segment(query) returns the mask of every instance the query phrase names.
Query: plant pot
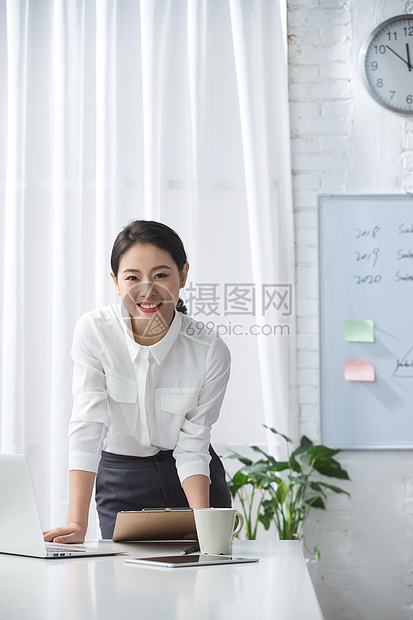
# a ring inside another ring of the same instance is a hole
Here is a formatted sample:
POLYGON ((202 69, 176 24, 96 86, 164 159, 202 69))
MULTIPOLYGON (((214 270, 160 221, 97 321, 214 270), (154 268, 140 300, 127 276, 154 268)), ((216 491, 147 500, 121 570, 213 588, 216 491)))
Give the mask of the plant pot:
POLYGON ((306 563, 309 574, 313 584, 315 587, 317 577, 319 562, 319 560, 314 558, 305 558, 306 563))

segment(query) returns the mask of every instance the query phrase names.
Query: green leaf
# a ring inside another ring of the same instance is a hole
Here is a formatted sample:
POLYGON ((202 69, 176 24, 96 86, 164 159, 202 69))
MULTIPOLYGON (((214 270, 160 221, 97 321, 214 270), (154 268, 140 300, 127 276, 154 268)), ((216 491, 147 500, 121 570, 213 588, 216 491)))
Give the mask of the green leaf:
POLYGON ((276 509, 275 505, 270 501, 267 500, 263 502, 262 508, 262 512, 259 514, 258 519, 264 526, 266 530, 268 530, 273 520, 276 509))
POLYGON ((254 445, 255 446, 251 446, 251 449, 256 452, 263 454, 267 459, 269 461, 274 465, 277 465, 277 463, 274 457, 270 455, 269 455, 260 448, 259 447, 254 445))
POLYGON ((270 528, 270 527, 272 523, 272 517, 268 515, 262 514, 261 513, 258 517, 258 521, 262 523, 266 531, 267 530, 270 528))
POLYGON ((349 496, 350 498, 350 493, 347 491, 341 488, 334 485, 331 485, 327 483, 321 482, 323 483, 320 483, 323 487, 332 491, 337 494, 345 494, 349 496))
POLYGON ((279 461, 281 462, 277 462, 275 469, 277 471, 281 471, 286 470, 290 468, 290 465, 288 461, 279 461))
POLYGON ((309 453, 311 448, 313 444, 310 439, 308 439, 305 435, 303 436, 302 436, 300 444, 292 454, 295 457, 299 455, 309 453))
POLYGON ((320 496, 316 496, 316 497, 306 499, 305 502, 309 507, 313 508, 325 509, 325 505, 323 500, 320 496))
POLYGON ((240 470, 242 473, 248 476, 260 475, 264 474, 268 475, 269 469, 267 464, 262 462, 263 461, 259 461, 257 462, 252 464, 244 467, 240 470))
POLYGON ((254 484, 255 488, 262 489, 266 490, 270 488, 274 482, 274 478, 264 475, 259 475, 259 474, 254 477, 254 484))
POLYGON ((308 487, 311 486, 312 482, 308 477, 307 475, 298 475, 292 478, 291 479, 291 486, 294 486, 296 489, 300 486, 304 487, 308 487))
POLYGON ((291 469, 294 471, 298 473, 302 473, 302 467, 299 462, 295 459, 294 454, 293 452, 290 457, 289 464, 291 469))
POLYGON ((245 457, 233 451, 232 450, 232 454, 228 455, 226 458, 232 459, 236 459, 238 460, 245 465, 250 465, 254 462, 252 460, 245 457))
POLYGON ((238 486, 239 487, 244 485, 248 483, 249 481, 248 476, 246 476, 243 472, 239 471, 234 474, 234 475, 231 481, 232 482, 234 486, 238 486))
POLYGON ((286 485, 284 482, 280 482, 280 483, 277 488, 275 495, 278 502, 282 504, 284 501, 288 493, 288 490, 286 485))
POLYGON ((331 449, 323 445, 318 445, 311 447, 308 451, 308 453, 318 458, 326 459, 330 459, 341 451, 342 450, 336 449, 337 450, 331 449))
POLYGON ((310 488, 315 491, 324 495, 325 495, 323 488, 324 484, 323 483, 311 481, 310 484, 310 488))
POLYGON ((266 467, 261 463, 257 463, 250 466, 243 467, 239 472, 242 476, 246 477, 246 480, 239 477, 237 477, 236 482, 252 485, 253 487, 261 489, 269 489, 274 484, 278 484, 278 478, 266 467))
POLYGON ((346 470, 342 469, 341 465, 336 460, 331 458, 327 460, 319 460, 314 463, 314 468, 320 473, 326 476, 330 477, 334 477, 340 479, 350 480, 349 476, 346 470))
POLYGON ((289 443, 292 443, 292 439, 285 435, 279 432, 275 429, 272 427, 268 427, 268 426, 264 424, 263 426, 275 434, 280 436, 283 437, 284 440, 289 443))

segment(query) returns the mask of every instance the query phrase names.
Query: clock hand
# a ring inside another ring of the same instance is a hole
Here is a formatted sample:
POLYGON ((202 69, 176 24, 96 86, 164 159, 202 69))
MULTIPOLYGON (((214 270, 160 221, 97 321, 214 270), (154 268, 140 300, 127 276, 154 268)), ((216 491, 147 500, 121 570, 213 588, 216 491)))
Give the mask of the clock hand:
POLYGON ((387 44, 386 46, 387 48, 400 59, 407 65, 408 65, 410 71, 411 67, 410 63, 401 56, 390 47, 387 44))
POLYGON ((407 43, 406 42, 407 59, 409 71, 413 70, 412 69, 411 61, 410 59, 409 44, 407 43))

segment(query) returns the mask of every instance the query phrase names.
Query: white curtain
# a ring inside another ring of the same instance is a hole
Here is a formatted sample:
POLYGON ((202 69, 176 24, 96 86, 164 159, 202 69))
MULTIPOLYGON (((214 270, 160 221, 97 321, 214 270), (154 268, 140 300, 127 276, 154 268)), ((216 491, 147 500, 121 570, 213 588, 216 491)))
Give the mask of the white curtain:
MULTIPOLYGON (((64 523, 67 509, 67 430, 71 409, 71 343, 74 324, 81 313, 117 300, 110 277, 110 248, 117 233, 131 218, 157 219, 177 229, 186 244, 191 267, 185 298, 191 314, 217 328, 232 350, 233 372, 221 417, 212 434, 216 445, 274 442, 261 427, 265 423, 293 436, 297 436, 294 244, 289 141, 285 0, 0 0, 0 108, 1 284, 1 392, 0 451, 28 454, 44 527, 64 523)), ((97 533, 94 519, 88 535, 97 533)))

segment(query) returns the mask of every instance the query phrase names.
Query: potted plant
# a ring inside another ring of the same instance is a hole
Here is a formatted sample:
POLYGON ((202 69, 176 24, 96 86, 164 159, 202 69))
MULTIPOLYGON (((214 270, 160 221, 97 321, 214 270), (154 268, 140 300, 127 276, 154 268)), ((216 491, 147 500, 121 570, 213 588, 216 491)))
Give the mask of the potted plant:
MULTIPOLYGON (((311 508, 324 509, 328 491, 350 495, 346 490, 324 481, 320 476, 345 480, 350 480, 347 472, 334 457, 340 452, 321 445, 315 445, 304 435, 301 439, 300 444, 294 451, 290 451, 291 439, 276 430, 263 425, 273 433, 282 437, 286 441, 288 456, 287 460, 277 462, 275 458, 256 446, 251 446, 252 450, 260 456, 255 462, 233 451, 229 458, 236 459, 244 465, 233 476, 229 482, 229 486, 232 496, 239 499, 244 516, 247 539, 256 539, 258 524, 262 523, 267 531, 274 521, 280 540, 303 539, 303 527, 311 508)), ((315 546, 314 555, 319 558, 319 550, 315 546)))

